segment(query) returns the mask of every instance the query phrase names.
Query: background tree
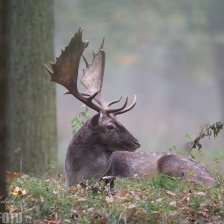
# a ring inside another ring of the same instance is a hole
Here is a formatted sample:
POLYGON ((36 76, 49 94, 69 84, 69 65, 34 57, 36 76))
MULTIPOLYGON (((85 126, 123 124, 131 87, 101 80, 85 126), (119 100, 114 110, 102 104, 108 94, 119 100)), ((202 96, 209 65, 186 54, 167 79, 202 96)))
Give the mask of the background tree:
POLYGON ((21 169, 24 172, 38 173, 46 169, 46 168, 52 160, 56 160, 56 121, 55 94, 55 86, 51 83, 48 75, 43 66, 43 64, 53 59, 53 29, 54 25, 53 14, 53 10, 54 0, 48 0, 31 1, 24 0, 16 1, 12 0, 8 0, 7 28, 9 48, 8 49, 8 77, 7 126, 9 130, 9 137, 7 140, 7 147, 10 153, 10 169, 17 171, 21 169))
MULTIPOLYGON (((213 56, 213 61, 214 63, 213 67, 213 71, 216 77, 220 88, 221 97, 222 103, 224 98, 224 12, 223 14, 224 6, 224 1, 220 0, 216 0, 214 1, 207 1, 207 9, 208 31, 209 31, 212 44, 212 50, 211 52, 213 56)), ((222 118, 224 121, 224 104, 223 102, 222 104, 222 118)))

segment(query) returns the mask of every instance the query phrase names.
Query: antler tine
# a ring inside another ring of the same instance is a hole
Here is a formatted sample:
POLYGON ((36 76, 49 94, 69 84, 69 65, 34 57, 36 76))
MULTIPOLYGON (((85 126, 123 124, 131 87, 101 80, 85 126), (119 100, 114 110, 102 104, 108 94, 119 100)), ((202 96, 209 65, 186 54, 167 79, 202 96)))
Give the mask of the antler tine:
POLYGON ((100 46, 100 50, 102 50, 104 45, 105 39, 104 37, 102 40, 102 42, 100 46))
POLYGON ((53 75, 53 71, 46 65, 48 64, 44 64, 45 68, 46 68, 50 75, 53 75))
POLYGON ((128 96, 125 101, 124 105, 119 108, 115 109, 106 109, 105 112, 109 114, 112 113, 114 114, 124 109, 127 105, 128 101, 128 96))
MULTIPOLYGON (((47 69, 51 76, 52 81, 53 81, 61 85, 62 85, 68 90, 67 93, 71 94, 86 105, 96 111, 99 112, 103 110, 103 108, 98 105, 93 103, 92 101, 100 91, 101 90, 97 89, 88 94, 88 97, 84 97, 80 92, 79 94, 77 82, 78 82, 78 74, 80 59, 82 55, 83 52, 88 45, 88 41, 83 42, 82 38, 82 34, 83 30, 79 28, 78 32, 76 32, 74 36, 71 40, 67 47, 63 50, 58 58, 56 58, 56 62, 55 64, 51 63, 50 62, 51 68, 45 65, 46 69, 47 69)), ((83 57, 85 62, 88 68, 88 63, 86 59, 83 57)))
POLYGON ((97 95, 101 90, 102 89, 99 90, 90 96, 89 95, 88 100, 92 101, 97 95))
POLYGON ((83 54, 82 57, 85 63, 87 68, 88 68, 89 64, 87 60, 84 56, 83 54))
POLYGON ((127 108, 124 110, 119 111, 114 113, 114 115, 118 115, 129 111, 136 105, 137 99, 136 95, 134 95, 134 99, 132 104, 127 108))
POLYGON ((113 101, 108 104, 108 108, 109 107, 112 105, 117 103, 121 101, 122 97, 122 96, 117 100, 113 101))

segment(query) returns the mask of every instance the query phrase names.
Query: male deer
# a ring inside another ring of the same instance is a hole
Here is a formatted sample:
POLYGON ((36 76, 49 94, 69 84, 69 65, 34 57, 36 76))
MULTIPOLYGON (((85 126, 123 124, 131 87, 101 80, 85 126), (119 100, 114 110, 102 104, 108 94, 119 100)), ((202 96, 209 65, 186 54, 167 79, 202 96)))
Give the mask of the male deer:
POLYGON ((84 86, 86 90, 83 94, 78 91, 78 74, 80 59, 84 50, 88 45, 88 41, 82 42, 82 31, 80 28, 71 40, 69 44, 57 59, 55 64, 51 63, 51 68, 47 67, 53 81, 63 86, 68 90, 67 93, 72 95, 83 103, 98 113, 85 123, 73 137, 67 151, 65 162, 66 184, 68 187, 78 183, 86 179, 94 178, 99 179, 104 176, 109 175, 127 177, 136 175, 141 176, 145 176, 149 179, 161 172, 171 176, 181 177, 196 182, 200 182, 209 185, 214 185, 215 181, 207 169, 198 164, 194 161, 186 157, 169 153, 162 152, 154 153, 140 151, 134 152, 140 145, 137 139, 120 123, 116 120, 116 116, 129 111, 136 105, 136 97, 131 105, 127 108, 128 98, 126 98, 124 105, 118 108, 111 108, 111 105, 118 103, 121 99, 109 103, 102 98, 101 91, 103 81, 105 61, 105 54, 103 50, 103 40, 99 52, 93 54, 93 59, 90 65, 84 57, 83 58, 86 64, 81 82, 84 86))

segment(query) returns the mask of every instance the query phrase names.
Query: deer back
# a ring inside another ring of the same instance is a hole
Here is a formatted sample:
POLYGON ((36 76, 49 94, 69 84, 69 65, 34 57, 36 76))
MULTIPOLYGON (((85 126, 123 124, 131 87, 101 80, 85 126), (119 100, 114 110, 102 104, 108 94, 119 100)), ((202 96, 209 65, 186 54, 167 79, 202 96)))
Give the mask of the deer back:
POLYGON ((143 176, 146 178, 150 179, 159 173, 163 173, 169 176, 173 176, 183 178, 194 182, 203 183, 209 186, 212 186, 216 184, 215 180, 207 169, 193 160, 187 157, 170 153, 162 152, 150 152, 138 151, 130 153, 131 152, 122 152, 118 151, 113 153, 111 157, 112 161, 110 166, 110 170, 108 171, 107 175, 121 176, 125 177, 138 176, 143 176))

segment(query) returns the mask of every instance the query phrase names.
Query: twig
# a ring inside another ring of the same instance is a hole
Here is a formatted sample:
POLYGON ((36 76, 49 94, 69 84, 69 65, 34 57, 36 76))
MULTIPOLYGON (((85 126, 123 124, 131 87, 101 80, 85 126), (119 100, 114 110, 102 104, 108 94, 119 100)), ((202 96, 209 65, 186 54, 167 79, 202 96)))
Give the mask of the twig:
POLYGON ((201 130, 198 137, 193 140, 194 141, 190 141, 186 144, 189 146, 189 150, 188 155, 190 155, 193 149, 198 149, 198 151, 202 148, 202 144, 200 142, 203 138, 207 137, 211 137, 213 135, 214 138, 218 136, 219 132, 223 129, 223 123, 221 122, 216 122, 216 123, 210 126, 205 129, 201 129, 201 130))

